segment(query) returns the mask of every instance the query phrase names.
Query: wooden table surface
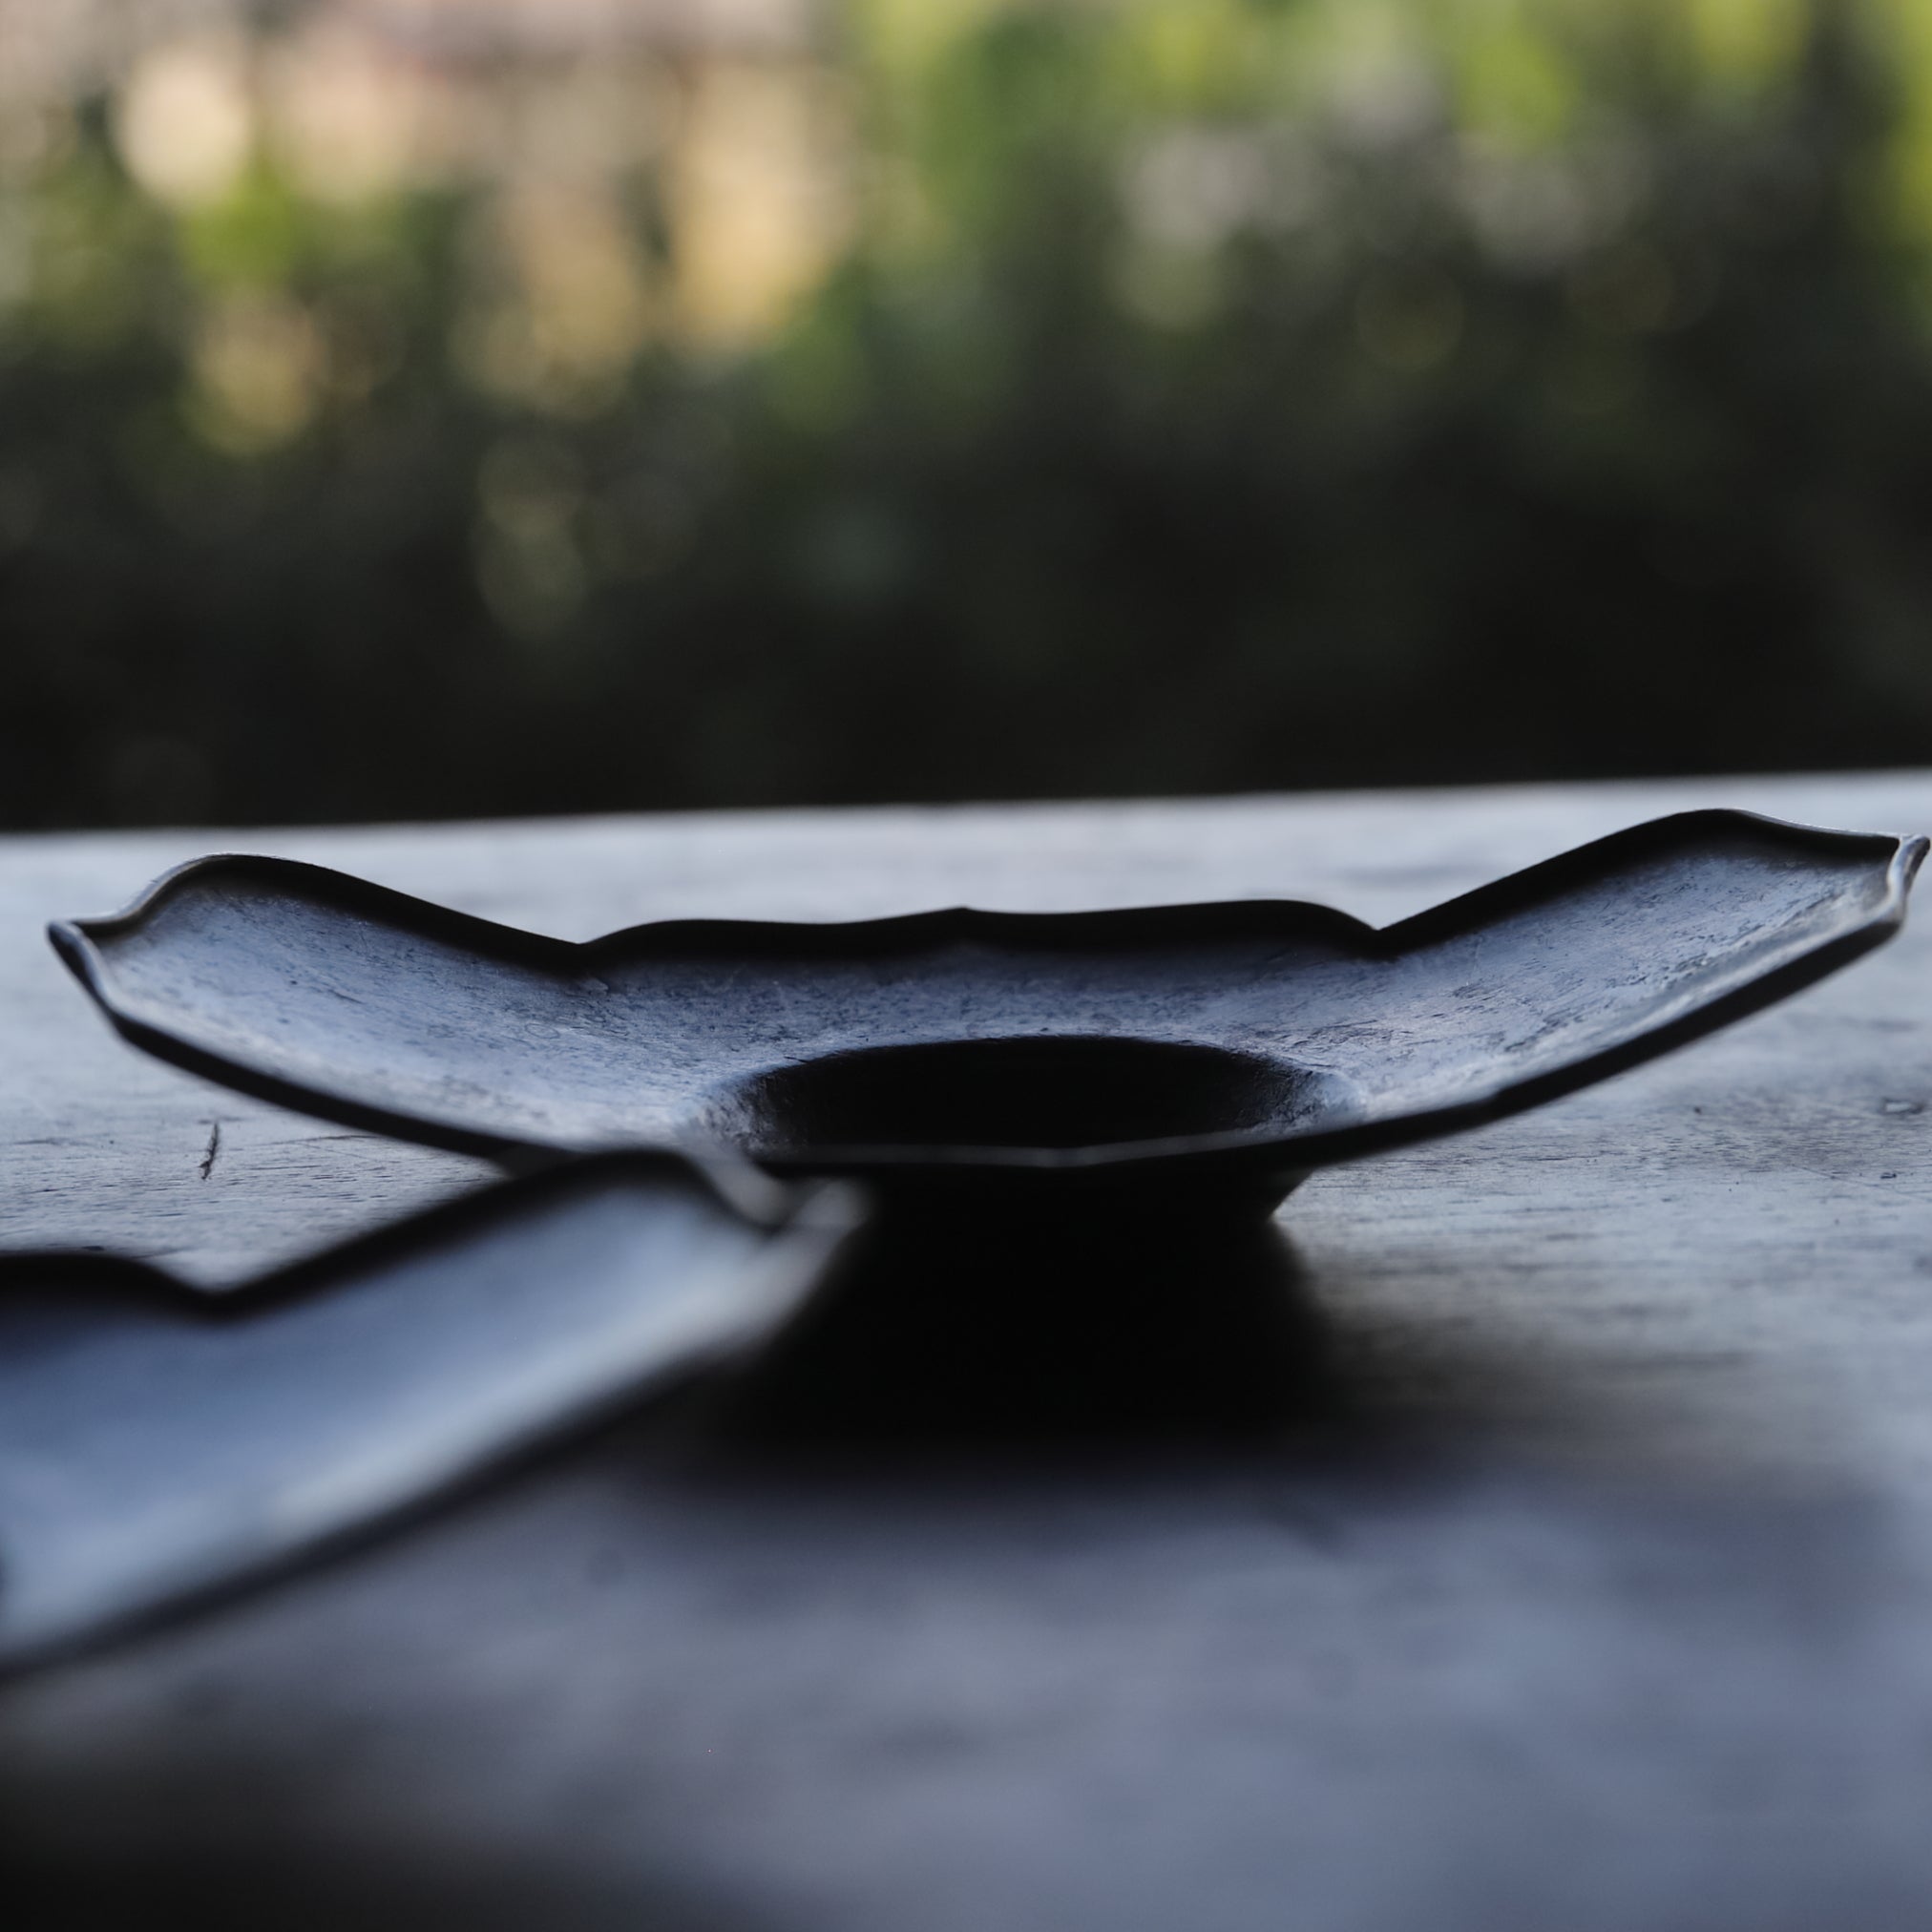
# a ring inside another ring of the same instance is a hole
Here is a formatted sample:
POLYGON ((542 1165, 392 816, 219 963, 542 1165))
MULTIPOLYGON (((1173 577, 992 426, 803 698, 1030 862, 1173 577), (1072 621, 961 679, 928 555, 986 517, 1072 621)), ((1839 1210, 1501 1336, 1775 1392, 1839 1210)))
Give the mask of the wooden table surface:
MULTIPOLYGON (((137 1645, 18 1684, 0 1700, 0 1920, 11 1926, 530 1926, 918 1932, 1884 1932, 1932 1923, 1932 915, 1889 947, 1797 998, 1665 1060, 1509 1124, 1315 1178, 1286 1208, 1351 1422, 1277 1447, 942 1463, 911 1457, 708 1466, 640 1425, 578 1450, 399 1540, 137 1645)), ((488 1169, 259 1106, 142 1059, 115 1040, 45 947, 47 917, 111 911, 177 859, 225 847, 312 857, 492 917, 573 937, 665 915, 848 917, 953 904, 1063 908, 1261 895, 1322 899, 1381 923, 1597 834, 1688 805, 1732 804, 1848 830, 1932 830, 1932 774, 1103 806, 627 819, 304 832, 0 839, 0 1248, 91 1244, 160 1257, 207 1288, 476 1183, 488 1169)))

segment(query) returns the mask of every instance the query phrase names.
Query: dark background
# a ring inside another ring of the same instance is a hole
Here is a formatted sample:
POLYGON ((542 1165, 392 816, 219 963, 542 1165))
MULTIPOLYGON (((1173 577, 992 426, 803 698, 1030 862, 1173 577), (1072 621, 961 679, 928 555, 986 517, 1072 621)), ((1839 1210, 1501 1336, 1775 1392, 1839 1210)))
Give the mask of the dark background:
POLYGON ((1124 793, 1925 763, 1932 728, 1932 7, 1731 0, 1365 5, 1292 0, 750 9, 729 32, 677 6, 640 7, 595 45, 536 9, 481 1, 389 17, 381 6, 178 10, 66 33, 60 7, 12 10, 0 132, 0 824, 17 828, 203 820, 294 821, 743 804, 1124 793))

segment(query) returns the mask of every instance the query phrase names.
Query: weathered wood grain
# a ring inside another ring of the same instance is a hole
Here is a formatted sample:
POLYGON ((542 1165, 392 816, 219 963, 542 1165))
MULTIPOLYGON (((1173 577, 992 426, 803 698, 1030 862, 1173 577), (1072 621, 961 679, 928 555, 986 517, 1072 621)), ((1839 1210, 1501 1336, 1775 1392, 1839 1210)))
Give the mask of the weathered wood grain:
MULTIPOLYGON (((1316 1178, 1285 1212, 1330 1334, 1339 1422, 1264 1455, 1172 1451, 1088 1464, 715 1467, 649 1430, 584 1453, 415 1537, 233 1612, 13 1691, 0 1711, 0 1801, 14 1825, 11 1873, 40 1878, 66 1914, 22 1924, 116 1923, 170 1897, 257 1924, 1279 1929, 1306 1932, 1876 1932, 1932 1921, 1932 917, 1823 987, 1671 1059, 1485 1132, 1316 1178)), ((168 863, 224 844, 317 859, 494 917, 576 938, 658 915, 848 917, 954 903, 1069 908, 1258 894, 1320 898, 1381 923, 1598 833, 1686 805, 1732 804, 1854 830, 1932 827, 1932 776, 1045 808, 746 816, 316 833, 0 840, 0 1244, 96 1243, 161 1255, 209 1286, 464 1185, 484 1169, 259 1108, 144 1060, 113 1040, 38 936, 45 917, 112 910, 168 863)))

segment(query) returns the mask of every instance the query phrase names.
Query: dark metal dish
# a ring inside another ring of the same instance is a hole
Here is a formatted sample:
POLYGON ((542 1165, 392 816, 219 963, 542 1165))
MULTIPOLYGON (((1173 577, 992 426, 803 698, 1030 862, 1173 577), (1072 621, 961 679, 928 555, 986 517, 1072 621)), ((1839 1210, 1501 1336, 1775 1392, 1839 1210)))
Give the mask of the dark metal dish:
POLYGON ((725 1146, 780 1175, 855 1175, 901 1190, 1004 1181, 1162 1183, 1277 1200, 1306 1171, 1541 1104, 1791 994, 1880 942, 1898 927, 1926 841, 1819 831, 1730 811, 1697 811, 1636 826, 1380 931, 1320 906, 1264 900, 1060 915, 947 911, 837 925, 708 921, 647 924, 579 946, 504 928, 309 865, 260 857, 209 857, 170 872, 122 914, 52 927, 58 951, 126 1039, 194 1072, 328 1119, 508 1160, 623 1145, 725 1146))
POLYGON ((770 1233, 662 1156, 620 1155, 512 1186, 209 1305, 162 1280, 116 1276, 107 1295, 0 1293, 0 1647, 31 1645, 273 1563, 422 1497, 516 1444, 634 1396, 708 1350, 756 1339, 733 1383, 740 1428, 892 1435, 1271 1427, 1319 1407, 1322 1328, 1270 1213, 1306 1171, 1537 1105, 1800 989, 1896 931, 1927 842, 1815 830, 1712 810, 1632 828, 1381 931, 1312 904, 1253 902, 1058 915, 943 912, 848 924, 658 923, 575 946, 473 919, 329 871, 268 858, 213 857, 178 869, 121 915, 54 927, 54 944, 124 1037, 180 1066, 326 1118, 527 1165, 624 1147, 712 1148, 786 1176, 857 1176, 875 1196, 862 1240, 770 1233))
POLYGON ((616 1155, 498 1185, 216 1297, 142 1266, 77 1254, 12 1257, 0 1280, 0 1671, 290 1564, 559 1435, 628 1407, 700 1367, 761 1345, 821 1280, 858 1221, 850 1189, 787 1190, 756 1175, 706 1175, 670 1155, 616 1155))

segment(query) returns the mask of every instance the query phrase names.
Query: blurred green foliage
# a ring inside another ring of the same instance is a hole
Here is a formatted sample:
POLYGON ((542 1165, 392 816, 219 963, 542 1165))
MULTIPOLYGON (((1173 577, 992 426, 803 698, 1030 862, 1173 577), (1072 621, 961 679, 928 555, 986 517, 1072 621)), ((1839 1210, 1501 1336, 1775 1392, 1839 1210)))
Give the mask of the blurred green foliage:
POLYGON ((1932 753, 1932 23, 1910 5, 1634 0, 1124 0, 1106 8, 876 0, 852 6, 811 85, 843 130, 822 165, 843 211, 783 315, 733 335, 679 322, 679 289, 704 245, 661 158, 524 201, 485 173, 318 195, 262 141, 216 191, 170 195, 140 179, 113 92, 36 121, 0 193, 0 815, 13 827, 195 819, 290 821, 723 804, 1137 792, 1921 762, 1932 753), (550 280, 551 323, 518 283, 517 233, 550 280))

